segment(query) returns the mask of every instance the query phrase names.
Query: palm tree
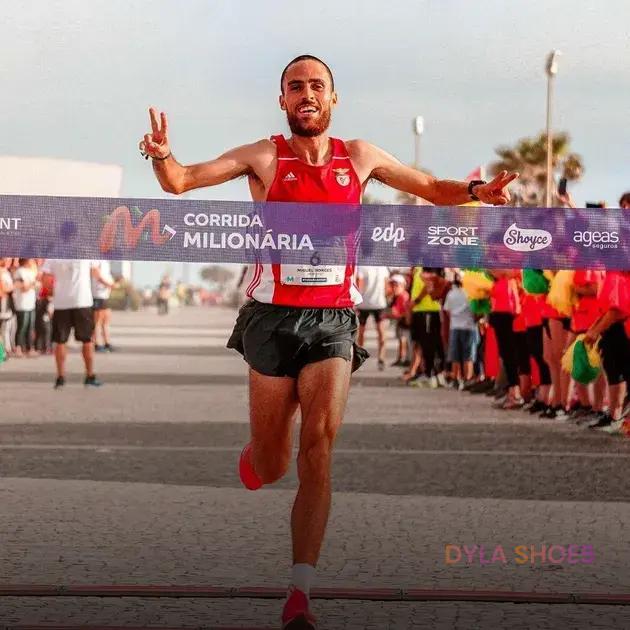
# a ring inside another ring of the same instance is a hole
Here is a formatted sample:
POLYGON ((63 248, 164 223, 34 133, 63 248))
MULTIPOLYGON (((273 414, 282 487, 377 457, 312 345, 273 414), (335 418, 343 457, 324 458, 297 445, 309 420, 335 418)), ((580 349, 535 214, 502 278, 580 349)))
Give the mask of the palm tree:
MULTIPOLYGON (((515 183, 515 192, 512 203, 519 206, 540 206, 544 203, 546 180, 547 138, 544 132, 535 137, 530 137, 519 139, 513 147, 504 145, 494 149, 500 158, 489 166, 489 172, 493 176, 503 170, 515 171, 521 175, 515 183)), ((552 171, 571 181, 577 180, 582 176, 584 169, 582 157, 578 154, 570 152, 570 136, 567 132, 554 133, 552 140, 552 171)))

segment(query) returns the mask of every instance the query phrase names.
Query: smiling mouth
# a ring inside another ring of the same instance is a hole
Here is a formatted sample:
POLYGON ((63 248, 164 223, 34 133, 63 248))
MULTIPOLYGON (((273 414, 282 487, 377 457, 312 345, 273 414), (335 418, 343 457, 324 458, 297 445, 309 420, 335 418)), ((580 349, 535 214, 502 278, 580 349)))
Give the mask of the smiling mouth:
POLYGON ((297 109, 297 113, 303 115, 312 115, 316 114, 319 111, 317 107, 311 106, 302 106, 297 109))

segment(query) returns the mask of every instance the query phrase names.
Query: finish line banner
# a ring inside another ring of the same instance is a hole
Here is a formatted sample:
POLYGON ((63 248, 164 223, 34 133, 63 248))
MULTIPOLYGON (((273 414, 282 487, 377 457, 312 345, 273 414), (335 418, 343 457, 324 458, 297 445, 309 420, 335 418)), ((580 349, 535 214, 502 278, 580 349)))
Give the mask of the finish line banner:
POLYGON ((400 267, 418 265, 437 267, 523 268, 570 269, 580 268, 629 269, 630 213, 621 210, 458 206, 452 207, 377 205, 228 202, 173 199, 145 199, 0 195, 0 256, 39 258, 169 261, 200 263, 277 263, 317 267, 344 264, 350 260, 362 265, 400 267))

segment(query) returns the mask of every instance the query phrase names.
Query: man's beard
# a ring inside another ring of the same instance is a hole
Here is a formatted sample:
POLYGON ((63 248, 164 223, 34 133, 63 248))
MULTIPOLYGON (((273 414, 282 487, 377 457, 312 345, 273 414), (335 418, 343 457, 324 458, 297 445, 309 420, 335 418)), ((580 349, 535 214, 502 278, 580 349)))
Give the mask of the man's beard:
POLYGON ((331 108, 324 110, 322 109, 318 118, 311 121, 303 121, 298 118, 298 116, 287 111, 287 120, 292 133, 295 135, 305 137, 315 137, 324 133, 329 128, 331 117, 331 108))

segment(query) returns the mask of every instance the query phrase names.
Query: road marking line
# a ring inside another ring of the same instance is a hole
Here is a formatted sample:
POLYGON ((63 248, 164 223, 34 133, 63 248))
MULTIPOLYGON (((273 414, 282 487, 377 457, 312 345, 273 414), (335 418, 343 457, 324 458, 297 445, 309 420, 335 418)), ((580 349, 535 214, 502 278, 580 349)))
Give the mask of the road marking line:
MULTIPOLYGON (((383 449, 361 448, 336 448, 333 453, 347 455, 415 455, 446 456, 451 455, 525 457, 553 457, 604 458, 622 459, 630 458, 630 451, 626 453, 563 451, 523 451, 501 450, 461 450, 451 449, 447 450, 427 449, 383 449)), ((101 453, 133 451, 160 452, 182 452, 237 453, 242 450, 242 446, 146 446, 136 445, 70 444, 0 444, 0 450, 72 450, 93 451, 101 453)))

